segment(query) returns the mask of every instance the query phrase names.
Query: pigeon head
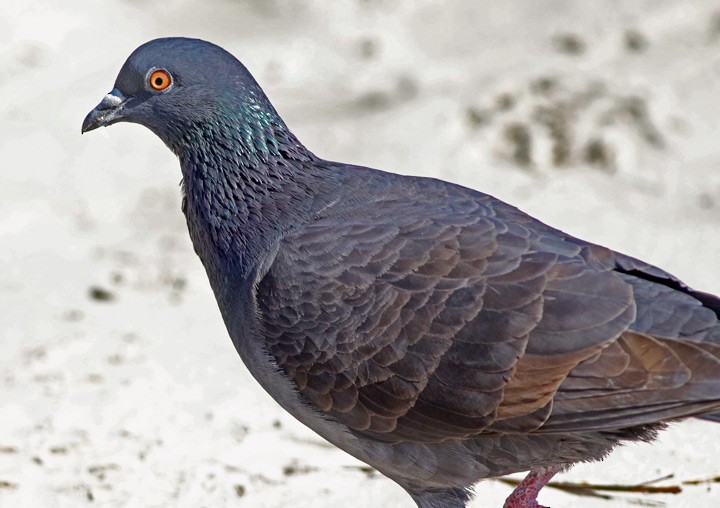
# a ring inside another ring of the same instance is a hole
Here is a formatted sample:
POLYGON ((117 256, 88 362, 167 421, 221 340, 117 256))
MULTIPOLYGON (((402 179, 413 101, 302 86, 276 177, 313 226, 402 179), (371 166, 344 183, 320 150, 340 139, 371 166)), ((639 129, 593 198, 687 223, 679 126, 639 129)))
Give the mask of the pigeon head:
POLYGON ((268 144, 277 144, 277 133, 297 146, 297 141, 289 132, 258 84, 242 63, 221 47, 199 39, 179 38, 163 38, 150 41, 137 48, 129 57, 119 72, 113 88, 85 118, 82 125, 82 133, 119 122, 129 122, 144 125, 157 135, 176 153, 181 153, 193 131, 207 137, 214 128, 220 127, 232 132, 251 150, 258 148, 268 151, 268 144))

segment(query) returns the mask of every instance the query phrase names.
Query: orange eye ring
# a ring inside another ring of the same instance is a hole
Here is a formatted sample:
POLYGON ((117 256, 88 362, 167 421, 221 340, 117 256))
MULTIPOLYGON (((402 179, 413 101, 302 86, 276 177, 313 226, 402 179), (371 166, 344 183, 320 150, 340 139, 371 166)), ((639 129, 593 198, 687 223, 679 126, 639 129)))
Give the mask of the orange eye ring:
POLYGON ((148 79, 148 83, 152 89, 158 91, 162 91, 168 88, 172 83, 172 79, 170 75, 167 71, 163 70, 156 70, 151 73, 148 79))

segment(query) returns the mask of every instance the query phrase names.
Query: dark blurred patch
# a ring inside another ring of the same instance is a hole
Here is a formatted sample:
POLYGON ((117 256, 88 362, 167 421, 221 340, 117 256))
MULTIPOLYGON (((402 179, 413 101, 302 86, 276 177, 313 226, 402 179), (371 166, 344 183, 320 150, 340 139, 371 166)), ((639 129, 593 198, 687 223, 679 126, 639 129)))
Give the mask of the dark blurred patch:
POLYGON ((623 40, 623 45, 627 51, 637 53, 645 51, 649 46, 649 42, 647 38, 640 32, 636 30, 628 30, 624 33, 623 40))
POLYGON ((532 137, 529 127, 523 123, 518 122, 509 124, 504 129, 503 135, 505 139, 511 146, 511 157, 514 162, 521 166, 529 166, 532 161, 532 137))
POLYGON ((531 93, 538 95, 547 96, 551 95, 558 90, 559 86, 559 81, 557 77, 551 76, 545 76, 537 78, 531 81, 529 87, 531 93))
POLYGON ((387 92, 379 91, 370 91, 357 98, 356 105, 360 110, 374 111, 388 109, 393 102, 391 96, 387 92))
POLYGON ((47 349, 43 346, 37 346, 39 347, 25 349, 23 352, 23 358, 25 363, 28 364, 43 360, 47 357, 47 349))
POLYGON ((177 276, 179 277, 173 277, 170 283, 173 290, 177 291, 181 291, 185 288, 187 283, 185 279, 183 277, 177 276))
POLYGON ((379 49, 379 45, 377 41, 371 38, 368 37, 360 39, 358 46, 359 46, 359 52, 360 56, 364 59, 371 59, 377 56, 379 49))
POLYGON ((125 280, 124 276, 121 272, 117 271, 115 271, 110 274, 110 281, 115 285, 119 285, 123 284, 125 280))
POLYGON ((123 356, 119 354, 114 354, 107 357, 107 362, 111 365, 117 366, 118 365, 122 364, 124 360, 123 356))
POLYGON ((552 42, 557 51, 568 55, 575 56, 581 55, 586 52, 587 47, 586 43, 577 35, 569 33, 561 34, 556 35, 552 38, 552 42))
POLYGON ((130 344, 139 342, 140 338, 136 333, 130 332, 128 333, 123 334, 122 338, 123 342, 129 343, 130 344))
POLYGON ((88 467, 88 472, 94 476, 100 481, 105 481, 108 470, 109 471, 119 470, 119 465, 110 463, 112 464, 103 464, 93 465, 88 467))
POLYGON ((292 476, 300 474, 308 474, 314 472, 318 470, 318 468, 305 465, 301 465, 295 461, 294 461, 289 464, 283 467, 283 474, 286 476, 292 476))
POLYGON ((601 139, 593 138, 587 142, 583 150, 584 160, 588 165, 608 171, 615 171, 615 155, 614 150, 610 147, 601 139))
POLYGON ((363 93, 354 101, 353 108, 364 112, 374 112, 387 110, 413 99, 417 96, 419 89, 417 82, 412 76, 402 75, 397 77, 394 84, 394 88, 390 90, 373 90, 363 93))
POLYGON ((562 103, 559 103, 548 106, 537 106, 533 114, 533 119, 546 128, 552 143, 552 162, 554 166, 559 167, 565 166, 570 162, 571 148, 571 142, 570 121, 568 117, 570 114, 568 107, 562 103))
POLYGON ((618 97, 615 109, 610 111, 610 115, 620 119, 625 118, 630 121, 645 140, 650 144, 658 148, 663 148, 666 144, 664 138, 655 125, 651 118, 646 99, 638 96, 618 97))
POLYGON ((100 374, 94 373, 90 373, 85 377, 86 382, 93 384, 100 384, 103 382, 104 378, 100 374))
POLYGON ((18 484, 8 481, 4 480, 0 480, 0 489, 14 489, 18 488, 18 484))
POLYGON ((490 124, 493 116, 492 112, 473 106, 468 106, 465 110, 465 117, 468 124, 472 129, 483 127, 490 124))
POLYGON ((182 302, 183 293, 187 285, 187 281, 184 277, 167 274, 163 276, 163 284, 169 286, 170 290, 168 297, 170 302, 174 304, 178 304, 182 302))
POLYGON ((243 424, 241 424, 234 420, 231 425, 230 433, 234 439, 238 442, 242 442, 249 432, 249 427, 243 424))
POLYGON ((510 93, 502 93, 496 97, 495 102, 496 108, 498 111, 505 112, 509 111, 513 109, 517 103, 517 101, 514 95, 510 93))
POLYGON ((244 485, 240 484, 236 484, 234 487, 235 492, 237 497, 242 497, 246 494, 246 489, 244 485))
POLYGON ((279 0, 242 0, 242 2, 250 6, 255 13, 262 17, 269 18, 276 18, 281 16, 284 12, 283 3, 287 3, 279 0))
POLYGON ((93 286, 89 288, 88 293, 89 299, 100 302, 113 302, 116 298, 115 294, 109 290, 98 286, 93 286))
POLYGON ((379 473, 373 468, 369 466, 364 465, 360 466, 356 466, 352 465, 354 466, 343 466, 347 469, 359 470, 360 471, 365 474, 369 477, 373 477, 378 475, 379 473))
POLYGON ((714 208, 715 204, 715 198, 712 194, 705 192, 699 194, 697 198, 697 202, 698 206, 702 209, 709 209, 714 208))

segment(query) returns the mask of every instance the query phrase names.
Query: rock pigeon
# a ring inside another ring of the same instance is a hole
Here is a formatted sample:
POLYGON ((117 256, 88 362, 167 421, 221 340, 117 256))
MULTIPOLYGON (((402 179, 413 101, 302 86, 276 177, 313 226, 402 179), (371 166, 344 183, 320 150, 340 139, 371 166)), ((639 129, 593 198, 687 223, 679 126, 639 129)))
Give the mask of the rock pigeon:
POLYGON ((441 180, 400 175, 318 158, 292 134, 249 71, 225 49, 195 38, 167 38, 150 41, 134 51, 122 67, 113 88, 85 118, 81 132, 123 121, 146 125, 179 157, 183 180, 183 209, 194 248, 202 261, 233 344, 252 375, 284 409, 328 441, 370 465, 403 487, 420 508, 458 508, 466 506, 473 485, 481 479, 527 470, 531 471, 505 503, 506 508, 540 507, 535 497, 553 475, 580 461, 601 459, 622 441, 652 440, 665 422, 693 416, 710 417, 720 409, 720 298, 693 289, 658 267, 563 233, 488 195, 441 180))

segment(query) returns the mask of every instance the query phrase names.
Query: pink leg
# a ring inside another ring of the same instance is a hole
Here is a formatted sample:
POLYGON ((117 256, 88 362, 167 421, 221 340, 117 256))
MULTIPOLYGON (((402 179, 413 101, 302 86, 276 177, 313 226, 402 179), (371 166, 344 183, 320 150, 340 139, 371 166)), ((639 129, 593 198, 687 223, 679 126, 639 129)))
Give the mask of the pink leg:
POLYGON ((537 497, 540 491, 552 478, 557 473, 563 470, 565 466, 556 465, 553 466, 531 470, 528 474, 505 501, 503 508, 545 508, 537 503, 537 497))

